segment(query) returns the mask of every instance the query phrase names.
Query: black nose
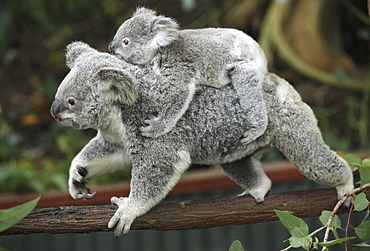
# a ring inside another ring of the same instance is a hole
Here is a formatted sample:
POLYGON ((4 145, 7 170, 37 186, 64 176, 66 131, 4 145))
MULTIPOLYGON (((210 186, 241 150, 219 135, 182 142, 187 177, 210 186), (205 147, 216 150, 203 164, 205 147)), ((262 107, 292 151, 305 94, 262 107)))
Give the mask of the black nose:
POLYGON ((57 116, 59 112, 60 108, 60 104, 59 100, 55 99, 57 100, 53 100, 55 101, 52 103, 50 111, 52 116, 53 116, 54 119, 57 119, 57 116))
POLYGON ((115 46, 116 42, 113 40, 109 45, 109 47, 108 48, 111 54, 115 54, 115 46))

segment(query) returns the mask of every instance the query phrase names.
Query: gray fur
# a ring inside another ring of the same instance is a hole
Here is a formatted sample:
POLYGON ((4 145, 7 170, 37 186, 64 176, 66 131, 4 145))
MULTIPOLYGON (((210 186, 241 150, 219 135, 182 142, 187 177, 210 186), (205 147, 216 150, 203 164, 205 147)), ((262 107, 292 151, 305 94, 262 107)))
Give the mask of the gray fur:
POLYGON ((240 100, 241 105, 247 115, 245 124, 250 125, 246 128, 242 142, 247 144, 262 135, 267 127, 267 113, 262 88, 263 80, 267 73, 267 61, 263 52, 257 42, 243 32, 233 29, 212 28, 193 30, 178 30, 178 25, 175 20, 159 15, 154 11, 142 7, 137 9, 133 16, 121 25, 109 47, 111 52, 121 59, 133 64, 145 65, 155 71, 164 100, 162 108, 156 117, 145 121, 147 125, 141 128, 144 136, 151 137, 157 137, 163 135, 171 130, 186 111, 195 93, 197 87, 203 85, 220 88, 232 83, 240 100))
POLYGON ((85 186, 85 179, 92 176, 114 171, 132 165, 131 191, 128 198, 112 197, 111 202, 119 206, 108 225, 111 229, 116 225, 115 236, 128 232, 134 219, 144 214, 163 199, 174 186, 191 163, 204 164, 220 163, 228 175, 238 183, 245 190, 244 194, 251 194, 258 202, 262 202, 272 183, 262 170, 259 160, 262 150, 266 147, 274 146, 283 152, 299 169, 308 178, 320 183, 336 187, 339 198, 353 189, 352 173, 345 161, 328 148, 323 140, 312 111, 301 99, 297 92, 284 80, 273 74, 268 74, 263 85, 263 96, 266 103, 269 120, 266 131, 262 136, 248 144, 243 144, 240 139, 249 126, 245 123, 247 116, 235 94, 235 90, 229 85, 219 89, 203 86, 199 87, 189 107, 172 130, 166 134, 157 138, 144 137, 140 130, 147 116, 161 110, 164 100, 159 98, 159 90, 155 81, 155 74, 148 68, 130 65, 109 54, 99 52, 88 47, 81 51, 82 42, 75 42, 68 46, 67 55, 74 55, 73 66, 61 84, 55 96, 51 109, 52 116, 63 124, 78 129, 92 128, 98 130, 97 136, 90 141, 73 160, 70 168, 69 191, 73 198, 90 198, 94 195, 85 186), (68 104, 69 99, 76 100, 75 105, 68 104), (79 49, 78 54, 73 49, 79 49))

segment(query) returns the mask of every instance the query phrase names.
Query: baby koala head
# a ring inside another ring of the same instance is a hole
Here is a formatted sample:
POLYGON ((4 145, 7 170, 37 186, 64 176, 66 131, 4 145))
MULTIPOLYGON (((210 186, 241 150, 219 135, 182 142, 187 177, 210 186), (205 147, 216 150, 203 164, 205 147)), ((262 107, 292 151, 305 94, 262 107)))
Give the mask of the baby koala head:
POLYGON ((129 63, 143 65, 150 63, 159 47, 167 46, 177 38, 178 30, 178 25, 176 21, 168 17, 157 15, 155 11, 140 6, 136 11, 131 18, 125 21, 118 29, 114 38, 110 44, 109 47, 110 52, 119 58, 124 60, 129 63))

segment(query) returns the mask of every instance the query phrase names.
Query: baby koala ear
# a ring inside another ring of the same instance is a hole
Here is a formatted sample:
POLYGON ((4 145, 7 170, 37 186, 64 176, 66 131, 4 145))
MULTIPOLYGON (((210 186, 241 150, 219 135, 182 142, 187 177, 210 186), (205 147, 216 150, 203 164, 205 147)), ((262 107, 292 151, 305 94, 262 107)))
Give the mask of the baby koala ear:
POLYGON ((160 47, 169 45, 172 42, 177 38, 179 26, 177 22, 173 19, 168 17, 160 16, 154 16, 156 17, 152 19, 150 26, 150 31, 154 33, 154 37, 152 41, 154 46, 160 47))
POLYGON ((96 50, 92 48, 87 44, 83 42, 77 41, 78 42, 73 42, 69 44, 66 48, 66 56, 65 54, 66 59, 66 63, 68 68, 72 69, 78 57, 82 54, 86 52, 89 52, 96 51, 96 50))
POLYGON ((155 16, 157 15, 156 11, 143 7, 138 7, 134 13, 133 13, 132 17, 140 15, 151 15, 155 16))
POLYGON ((107 97, 109 97, 108 102, 117 102, 123 104, 131 105, 135 103, 138 97, 138 84, 135 78, 128 72, 124 70, 104 67, 99 69, 97 73, 98 81, 98 88, 101 90, 110 92, 107 97))

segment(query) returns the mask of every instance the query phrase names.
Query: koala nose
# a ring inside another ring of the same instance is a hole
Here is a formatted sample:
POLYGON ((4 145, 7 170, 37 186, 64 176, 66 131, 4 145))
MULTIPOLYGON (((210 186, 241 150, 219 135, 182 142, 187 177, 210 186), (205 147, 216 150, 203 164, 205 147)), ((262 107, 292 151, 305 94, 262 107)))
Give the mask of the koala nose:
POLYGON ((57 120, 57 115, 59 112, 60 108, 60 104, 59 100, 55 99, 51 106, 51 107, 50 111, 52 116, 53 116, 53 118, 57 120))
POLYGON ((109 45, 109 47, 108 48, 111 54, 115 54, 115 47, 116 43, 114 39, 109 45))

